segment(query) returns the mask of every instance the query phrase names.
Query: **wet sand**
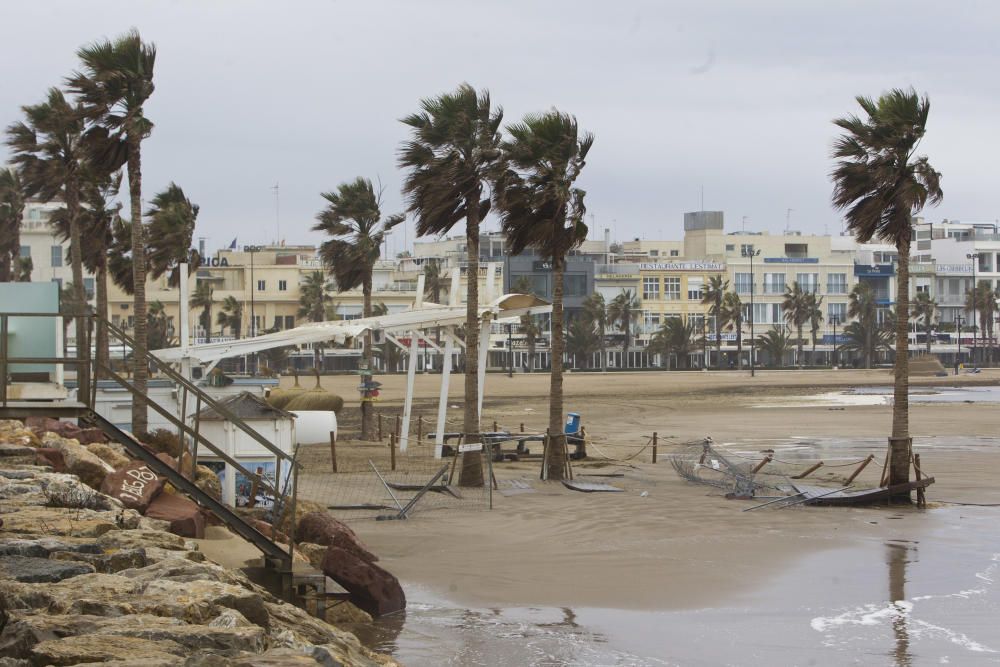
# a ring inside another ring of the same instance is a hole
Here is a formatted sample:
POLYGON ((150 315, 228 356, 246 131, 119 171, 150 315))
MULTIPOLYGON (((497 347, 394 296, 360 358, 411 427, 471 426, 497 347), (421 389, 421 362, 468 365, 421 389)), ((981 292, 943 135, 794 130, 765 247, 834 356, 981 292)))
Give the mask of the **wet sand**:
MULTIPOLYGON (((752 458, 773 447, 784 460, 827 461, 816 477, 832 482, 852 469, 832 467, 874 453, 881 461, 891 421, 890 405, 813 400, 849 387, 886 387, 892 380, 888 371, 784 372, 679 373, 571 374, 566 383, 566 410, 579 412, 598 446, 590 452, 595 461, 576 467, 577 473, 621 471, 625 477, 601 479, 626 489, 619 494, 583 494, 537 482, 538 462, 507 463, 496 466, 502 487, 510 479, 529 481, 537 491, 509 497, 494 494, 494 511, 417 513, 407 522, 358 521, 353 526, 411 591, 411 614, 403 633, 392 641, 399 656, 425 663, 420 633, 450 625, 438 616, 458 613, 505 617, 519 627, 547 627, 562 608, 571 610, 585 631, 569 631, 568 658, 555 664, 766 664, 805 664, 822 655, 817 664, 904 664, 878 638, 886 631, 891 649, 893 623, 917 627, 912 613, 934 606, 929 602, 894 607, 885 569, 895 553, 922 554, 919 578, 911 572, 903 596, 948 594, 968 589, 964 582, 989 569, 991 554, 1000 552, 993 525, 999 508, 966 508, 941 502, 1000 503, 1000 440, 997 402, 913 402, 910 427, 925 471, 938 479, 929 490, 930 509, 795 508, 741 513, 751 502, 726 500, 718 490, 681 481, 665 458, 682 442, 710 435, 723 450, 752 458), (660 463, 652 465, 647 441, 654 430, 660 435, 660 463), (756 642, 779 647, 741 655, 756 642), (960 534, 966 557, 960 559, 952 543, 960 534), (769 629, 775 623, 789 627, 788 636, 769 629), (545 609, 542 620, 530 618, 529 609, 545 609)), ((993 655, 975 647, 1000 650, 1000 630, 983 627, 976 614, 951 614, 927 621, 906 654, 920 660, 950 656, 959 665, 993 655), (954 629, 948 623, 961 618, 966 627, 954 629)), ((545 428, 547 376, 489 376, 483 420, 531 430, 545 428)), ((1000 372, 985 371, 977 376, 914 379, 918 387, 1000 384, 1000 372)), ((439 376, 418 377, 418 409, 429 416, 439 376)), ((875 486, 882 469, 872 464, 858 480, 862 485, 875 486)), ((402 377, 381 377, 389 400, 401 389, 402 377)), ((981 598, 996 619, 996 591, 981 598)), ((335 389, 355 379, 325 378, 335 389)), ((397 401, 385 400, 380 408, 398 411, 397 401)), ((468 661, 477 664, 510 664, 486 659, 468 661)), ((522 655, 494 646, 504 656, 522 655)))

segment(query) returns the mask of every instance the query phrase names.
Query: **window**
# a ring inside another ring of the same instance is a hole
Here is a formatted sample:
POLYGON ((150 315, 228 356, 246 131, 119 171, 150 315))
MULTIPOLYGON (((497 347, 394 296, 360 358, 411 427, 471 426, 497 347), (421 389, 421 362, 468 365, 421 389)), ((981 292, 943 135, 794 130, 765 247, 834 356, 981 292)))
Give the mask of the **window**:
POLYGON ((645 276, 643 279, 643 300, 659 300, 660 296, 660 280, 658 276, 645 276))
POLYGON ((796 280, 799 284, 800 288, 805 292, 812 292, 814 293, 818 291, 818 285, 819 275, 815 273, 796 273, 796 280))
POLYGON ((279 280, 278 283, 278 290, 281 291, 287 291, 287 281, 285 280, 279 280))
POLYGON ((679 255, 679 250, 670 250, 670 257, 678 257, 679 255))
POLYGON ((59 267, 63 266, 63 249, 61 245, 55 245, 51 247, 51 267, 59 267))
POLYGON ((664 277, 664 298, 667 300, 680 300, 680 277, 664 277))
POLYGON ((31 258, 31 251, 30 246, 24 245, 20 245, 20 251, 19 256, 22 258, 31 258))
POLYGON ((37 221, 41 219, 41 211, 36 208, 32 208, 29 212, 29 219, 33 221, 37 221))
POLYGON ((564 275, 564 290, 565 296, 572 297, 577 297, 586 296, 588 292, 587 287, 587 278, 586 274, 571 274, 564 275))
POLYGON ((659 252, 657 249, 653 249, 649 251, 650 258, 651 257, 657 257, 659 256, 659 252))
POLYGON ((828 308, 827 319, 830 324, 837 322, 839 326, 845 324, 847 320, 847 303, 829 303, 828 308))
POLYGON ((689 277, 687 281, 688 289, 687 296, 688 300, 693 300, 700 301, 703 295, 704 281, 703 277, 689 277))
POLYGON ((740 255, 746 257, 754 254, 754 244, 741 244, 740 249, 740 255))
POLYGON ((735 289, 738 295, 747 295, 751 293, 752 286, 752 282, 751 280, 752 274, 748 273, 735 273, 735 289))
POLYGON ((283 330, 283 316, 275 316, 273 327, 273 329, 278 330, 283 330))
POLYGON ((265 291, 266 287, 266 281, 264 280, 258 280, 257 283, 257 291, 265 291))
POLYGON ((262 320, 262 316, 258 315, 254 315, 252 319, 252 328, 251 335, 255 335, 259 334, 261 330, 262 320))
POLYGON ((764 294, 783 294, 786 288, 785 275, 784 273, 765 273, 764 280, 764 294))
POLYGON ((550 298, 548 276, 544 274, 532 274, 528 277, 530 278, 532 292, 536 295, 542 298, 550 298))
POLYGON ((284 318, 284 328, 289 329, 294 328, 295 324, 295 315, 285 315, 284 318))
POLYGON ((827 292, 830 294, 847 294, 847 275, 844 273, 830 273, 828 276, 827 292))
POLYGON ((993 270, 991 262, 993 256, 989 253, 978 253, 978 271, 983 272, 992 272, 993 270))
POLYGON ((780 304, 775 303, 773 304, 764 303, 766 304, 753 303, 754 317, 754 324, 778 324, 782 322, 782 314, 780 304))
POLYGON ((735 250, 735 244, 726 244, 725 247, 726 252, 734 252, 735 250))
POLYGON ((791 258, 804 258, 808 257, 808 245, 799 243, 786 243, 784 247, 785 249, 785 256, 791 258))
POLYGON ((706 320, 704 315, 700 314, 692 314, 688 316, 688 322, 696 332, 701 333, 703 329, 703 326, 706 326, 706 320))
POLYGON ((659 329, 660 323, 660 314, 656 313, 644 312, 644 333, 654 333, 659 329))
POLYGON ((87 300, 94 299, 95 287, 95 278, 84 278, 84 286, 87 300))

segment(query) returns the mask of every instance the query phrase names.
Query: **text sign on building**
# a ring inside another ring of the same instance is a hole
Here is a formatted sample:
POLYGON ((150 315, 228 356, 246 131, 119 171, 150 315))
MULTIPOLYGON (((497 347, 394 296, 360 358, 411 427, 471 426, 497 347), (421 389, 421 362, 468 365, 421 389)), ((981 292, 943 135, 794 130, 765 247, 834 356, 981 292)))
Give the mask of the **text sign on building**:
POLYGON ((673 262, 671 263, 640 263, 638 268, 642 271, 721 271, 725 270, 725 266, 721 263, 709 262, 673 262))
POLYGON ((534 261, 532 267, 534 271, 549 271, 553 269, 552 261, 534 261))
POLYGON ((770 258, 763 258, 765 263, 797 264, 815 264, 819 263, 819 259, 806 257, 802 258, 784 257, 774 257, 770 258))

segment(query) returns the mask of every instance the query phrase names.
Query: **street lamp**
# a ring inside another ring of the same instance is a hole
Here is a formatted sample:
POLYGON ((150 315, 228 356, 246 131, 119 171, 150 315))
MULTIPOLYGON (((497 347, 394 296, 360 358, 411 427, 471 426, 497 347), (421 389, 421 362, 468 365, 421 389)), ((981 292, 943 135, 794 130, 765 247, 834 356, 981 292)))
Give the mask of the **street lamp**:
POLYGON ((750 333, 751 337, 750 356, 751 377, 755 377, 755 356, 756 342, 754 336, 754 304, 755 284, 753 264, 753 258, 760 255, 760 249, 755 250, 751 246, 740 249, 742 256, 749 259, 751 280, 750 303, 750 333))
POLYGON ((511 378, 513 369, 513 359, 512 336, 512 324, 507 324, 507 330, 508 338, 507 342, 508 352, 507 356, 508 362, 508 377, 511 378))
POLYGON ((959 313, 956 317, 957 347, 956 358, 954 366, 955 370, 955 375, 958 375, 958 371, 961 357, 961 327, 963 319, 959 313))
POLYGON ((974 366, 977 365, 977 340, 978 336, 977 317, 977 301, 976 266, 979 257, 979 253, 967 253, 967 259, 972 260, 972 274, 973 278, 972 283, 972 325, 974 329, 972 362, 974 366))
MULTIPOLYGON (((255 337, 257 334, 257 330, 255 314, 255 299, 254 294, 256 287, 254 276, 254 255, 262 249, 262 246, 251 245, 244 247, 244 251, 250 253, 250 314, 251 318, 249 327, 250 337, 255 337)), ((256 374, 257 362, 257 356, 254 352, 254 370, 256 374)))

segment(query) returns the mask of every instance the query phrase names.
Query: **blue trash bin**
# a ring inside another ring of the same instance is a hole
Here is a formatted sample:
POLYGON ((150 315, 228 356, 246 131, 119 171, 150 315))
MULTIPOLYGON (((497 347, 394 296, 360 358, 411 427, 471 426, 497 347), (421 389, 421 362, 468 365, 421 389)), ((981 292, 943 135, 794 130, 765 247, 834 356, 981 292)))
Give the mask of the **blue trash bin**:
POLYGON ((564 432, 568 435, 572 434, 574 435, 580 433, 581 417, 579 413, 571 412, 568 413, 564 432))

